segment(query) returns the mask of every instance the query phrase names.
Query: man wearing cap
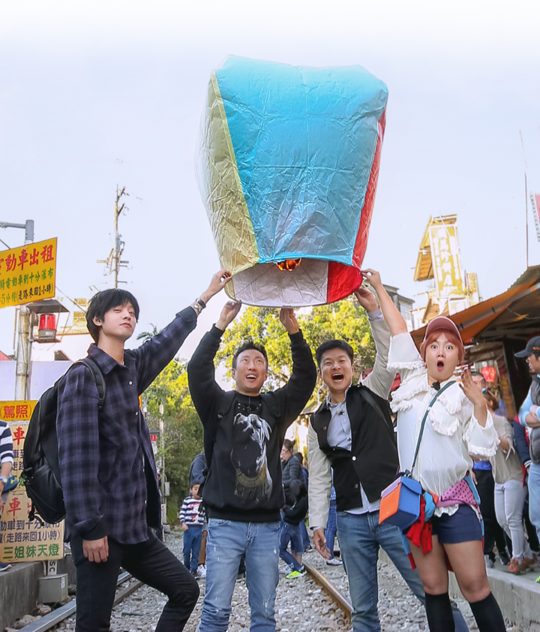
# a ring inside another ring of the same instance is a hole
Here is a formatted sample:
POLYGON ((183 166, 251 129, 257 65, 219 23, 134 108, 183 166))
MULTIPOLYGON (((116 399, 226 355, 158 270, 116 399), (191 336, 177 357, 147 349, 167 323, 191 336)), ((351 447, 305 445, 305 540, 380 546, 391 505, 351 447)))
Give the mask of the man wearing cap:
POLYGON ((532 382, 528 394, 519 411, 519 418, 520 424, 528 429, 529 439, 529 448, 531 460, 528 479, 529 497, 529 517, 536 530, 537 534, 540 540, 540 335, 531 339, 524 350, 514 355, 519 358, 526 358, 532 378, 532 382))

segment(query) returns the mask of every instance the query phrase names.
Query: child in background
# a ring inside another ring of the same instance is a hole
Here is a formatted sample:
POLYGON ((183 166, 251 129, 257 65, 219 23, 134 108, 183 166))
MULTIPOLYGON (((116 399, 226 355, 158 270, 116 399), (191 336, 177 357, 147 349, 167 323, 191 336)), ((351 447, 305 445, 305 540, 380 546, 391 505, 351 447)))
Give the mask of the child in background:
POLYGON ((190 490, 190 495, 184 499, 179 515, 179 520, 184 532, 183 552, 184 556, 184 565, 189 568, 193 576, 197 578, 197 572, 199 555, 202 539, 202 529, 204 521, 204 516, 199 513, 201 498, 199 495, 200 484, 194 484, 190 490))

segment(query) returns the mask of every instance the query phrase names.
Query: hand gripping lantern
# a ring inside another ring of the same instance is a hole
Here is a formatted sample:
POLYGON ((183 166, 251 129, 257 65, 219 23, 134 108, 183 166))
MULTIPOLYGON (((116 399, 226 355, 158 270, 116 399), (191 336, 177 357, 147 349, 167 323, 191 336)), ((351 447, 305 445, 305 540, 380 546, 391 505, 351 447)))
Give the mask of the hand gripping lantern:
POLYGON ((301 67, 231 56, 211 76, 201 134, 199 165, 199 183, 222 265, 233 273, 233 281, 225 288, 230 297, 258 306, 304 306, 330 303, 349 295, 361 282, 360 268, 364 257, 375 196, 385 124, 385 111, 388 93, 384 84, 360 66, 325 68, 301 67))

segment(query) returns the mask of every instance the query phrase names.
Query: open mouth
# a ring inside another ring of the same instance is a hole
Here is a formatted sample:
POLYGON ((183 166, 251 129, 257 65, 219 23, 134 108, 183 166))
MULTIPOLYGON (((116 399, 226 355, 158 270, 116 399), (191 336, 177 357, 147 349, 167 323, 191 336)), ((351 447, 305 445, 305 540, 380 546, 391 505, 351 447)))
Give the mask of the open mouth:
POLYGON ((344 378, 343 374, 339 373, 337 373, 332 375, 332 380, 339 383, 340 382, 342 382, 344 378))
POLYGON ((253 374, 247 374, 246 377, 247 380, 251 381, 255 381, 257 378, 257 376, 253 374))
POLYGON ((437 362, 437 369, 441 370, 444 369, 444 362, 440 360, 438 361, 437 362))

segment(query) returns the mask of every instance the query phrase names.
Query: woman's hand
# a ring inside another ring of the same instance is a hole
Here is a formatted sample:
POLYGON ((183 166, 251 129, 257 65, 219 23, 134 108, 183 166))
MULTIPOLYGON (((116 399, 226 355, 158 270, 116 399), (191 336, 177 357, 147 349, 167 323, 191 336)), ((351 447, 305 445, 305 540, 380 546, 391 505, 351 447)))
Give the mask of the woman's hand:
POLYGON ((485 427, 487 420, 487 415, 488 411, 487 407, 487 403, 482 393, 481 387, 473 381, 470 370, 466 368, 461 377, 461 382, 460 386, 465 395, 474 406, 474 414, 479 424, 483 427, 485 427))
POLYGON ((367 269, 365 270, 361 270, 362 276, 363 274, 365 280, 376 290, 382 287, 382 283, 380 273, 372 269, 367 269))
POLYGON ((481 387, 476 384, 473 380, 469 369, 466 369, 462 374, 461 379, 461 383, 460 385, 464 393, 469 400, 474 404, 483 404, 487 407, 487 403, 482 393, 481 387))

